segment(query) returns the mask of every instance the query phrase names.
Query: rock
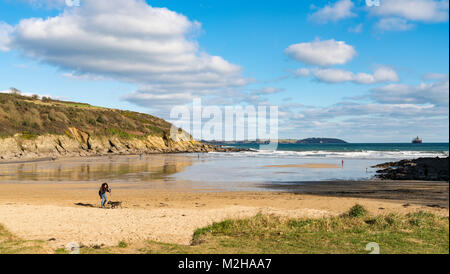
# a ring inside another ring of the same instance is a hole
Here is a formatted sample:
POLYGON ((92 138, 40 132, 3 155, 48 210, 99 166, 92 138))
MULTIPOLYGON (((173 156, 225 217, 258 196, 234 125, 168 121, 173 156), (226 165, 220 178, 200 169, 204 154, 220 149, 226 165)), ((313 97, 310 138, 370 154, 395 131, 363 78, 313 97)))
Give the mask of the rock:
POLYGON ((176 135, 174 140, 169 137, 153 136, 149 136, 145 138, 124 138, 101 136, 90 136, 89 134, 72 127, 73 128, 69 128, 70 134, 62 135, 54 135, 48 134, 29 139, 24 138, 21 134, 6 138, 0 138, 0 151, 1 159, 6 161, 14 159, 31 159, 48 157, 73 156, 92 156, 112 154, 120 155, 131 154, 173 153, 188 153, 193 152, 198 153, 218 151, 216 152, 241 151, 241 149, 229 148, 207 144, 193 140, 190 136, 182 132, 176 135))
POLYGON ((446 158, 421 158, 410 160, 403 160, 396 162, 389 162, 374 166, 372 168, 378 168, 376 177, 381 179, 396 180, 415 180, 438 181, 449 181, 449 157, 446 158))

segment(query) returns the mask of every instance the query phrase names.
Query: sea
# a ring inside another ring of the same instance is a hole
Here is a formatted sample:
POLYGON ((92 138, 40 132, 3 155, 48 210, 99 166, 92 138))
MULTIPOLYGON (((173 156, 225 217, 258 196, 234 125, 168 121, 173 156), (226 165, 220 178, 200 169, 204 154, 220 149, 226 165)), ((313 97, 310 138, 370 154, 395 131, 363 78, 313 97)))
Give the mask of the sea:
POLYGON ((140 156, 115 156, 96 158, 78 158, 45 162, 38 162, 0 165, 0 183, 50 183, 67 182, 71 183, 108 181, 112 184, 129 184, 158 189, 172 189, 200 191, 272 191, 269 185, 291 183, 301 184, 318 183, 325 181, 358 180, 373 180, 377 170, 374 166, 382 163, 422 157, 449 157, 449 143, 427 143, 419 144, 397 143, 349 143, 347 144, 279 144, 277 150, 265 150, 257 145, 226 144, 231 147, 251 149, 250 151, 176 154, 160 154, 140 156), (321 168, 310 168, 312 165, 321 168))
POLYGON ((213 182, 217 184, 235 184, 239 182, 244 182, 243 187, 251 183, 257 183, 261 185, 277 183, 293 182, 306 183, 310 182, 344 180, 369 180, 374 178, 377 170, 374 166, 382 163, 422 157, 449 157, 449 143, 425 143, 421 144, 401 143, 357 143, 335 144, 279 144, 276 150, 262 150, 258 144, 228 144, 227 146, 238 148, 251 149, 247 151, 232 153, 209 153, 201 156, 202 161, 188 167, 181 173, 173 176, 184 177, 194 181, 213 182), (340 168, 302 168, 297 165, 319 164, 335 165, 340 168))

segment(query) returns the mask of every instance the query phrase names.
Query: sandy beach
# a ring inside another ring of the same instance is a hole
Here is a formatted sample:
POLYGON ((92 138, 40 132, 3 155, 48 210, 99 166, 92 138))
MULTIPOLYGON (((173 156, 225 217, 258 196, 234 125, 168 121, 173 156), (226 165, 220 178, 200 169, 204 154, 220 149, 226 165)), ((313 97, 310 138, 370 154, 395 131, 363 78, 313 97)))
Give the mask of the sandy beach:
POLYGON ((227 218, 235 218, 252 216, 260 212, 292 217, 309 217, 318 218, 341 214, 357 203, 364 205, 372 214, 394 213, 406 213, 421 210, 431 211, 448 217, 448 209, 432 208, 422 205, 413 204, 406 206, 403 201, 390 201, 378 199, 335 197, 273 192, 215 192, 201 193, 189 191, 161 191, 135 187, 128 185, 112 185, 114 190, 111 200, 124 202, 122 208, 114 209, 99 209, 99 200, 96 193, 97 184, 0 184, 0 223, 13 233, 23 239, 47 241, 52 248, 60 248, 71 242, 76 242, 83 246, 110 246, 117 245, 119 241, 136 242, 144 240, 151 240, 168 243, 189 244, 196 229, 227 218))
MULTIPOLYGON (((0 165, 0 223, 16 236, 26 240, 43 240, 53 249, 65 247, 68 243, 75 242, 82 246, 115 246, 121 241, 136 243, 144 240, 189 245, 195 230, 228 218, 250 217, 260 213, 292 217, 320 218, 342 214, 355 204, 361 204, 373 214, 406 213, 424 210, 448 217, 448 182, 383 182, 345 181, 300 183, 266 184, 259 186, 260 191, 226 191, 226 183, 192 181, 173 176, 196 164, 195 157, 183 155, 150 155, 141 160, 139 156, 72 158, 43 162, 4 163, 0 165), (101 209, 98 193, 99 185, 107 180, 112 190, 109 200, 122 202, 122 206, 114 209, 101 209)), ((314 163, 287 167, 302 169, 324 169, 335 168, 334 164, 314 163)), ((241 185, 231 181, 229 188, 241 185)), ((200 164, 206 161, 198 160, 200 164)))

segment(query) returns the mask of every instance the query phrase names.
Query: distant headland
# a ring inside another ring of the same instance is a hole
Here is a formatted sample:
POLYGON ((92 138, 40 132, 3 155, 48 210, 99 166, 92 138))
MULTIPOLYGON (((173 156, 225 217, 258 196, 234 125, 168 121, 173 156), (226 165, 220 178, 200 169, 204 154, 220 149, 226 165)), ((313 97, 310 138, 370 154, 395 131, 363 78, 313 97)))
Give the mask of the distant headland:
MULTIPOLYGON (((346 144, 347 142, 343 140, 335 138, 308 138, 304 139, 278 139, 278 143, 281 144, 346 144)), ((202 140, 202 142, 212 144, 266 144, 270 142, 267 140, 244 141, 215 141, 217 140, 210 141, 202 140)))

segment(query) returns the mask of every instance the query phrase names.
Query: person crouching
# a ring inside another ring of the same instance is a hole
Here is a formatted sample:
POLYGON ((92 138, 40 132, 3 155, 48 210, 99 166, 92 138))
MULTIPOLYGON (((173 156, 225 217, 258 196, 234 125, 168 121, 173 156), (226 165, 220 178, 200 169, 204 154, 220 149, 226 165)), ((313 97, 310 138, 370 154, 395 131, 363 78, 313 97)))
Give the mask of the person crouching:
POLYGON ((103 208, 107 201, 107 199, 106 192, 107 192, 111 193, 111 189, 109 187, 107 183, 103 183, 101 186, 99 191, 99 195, 101 199, 101 207, 103 208))

